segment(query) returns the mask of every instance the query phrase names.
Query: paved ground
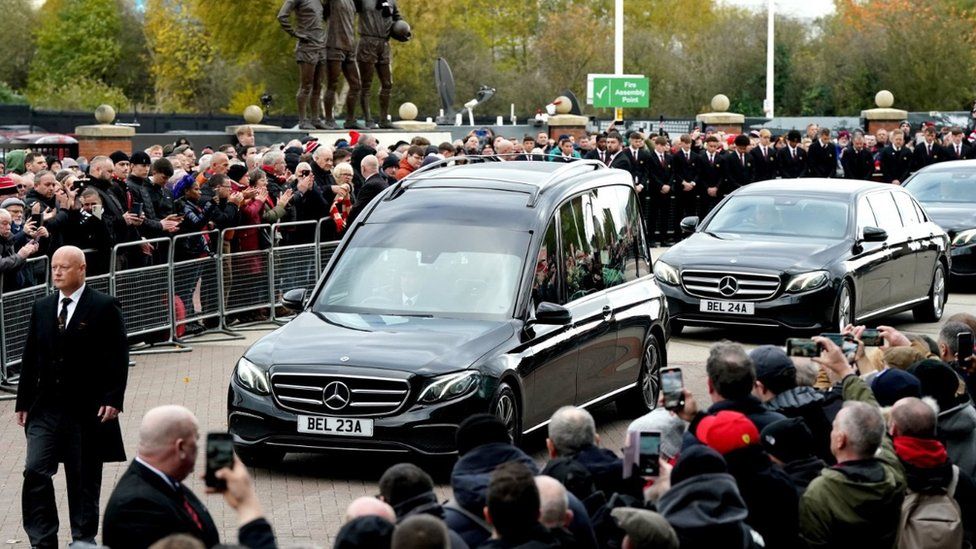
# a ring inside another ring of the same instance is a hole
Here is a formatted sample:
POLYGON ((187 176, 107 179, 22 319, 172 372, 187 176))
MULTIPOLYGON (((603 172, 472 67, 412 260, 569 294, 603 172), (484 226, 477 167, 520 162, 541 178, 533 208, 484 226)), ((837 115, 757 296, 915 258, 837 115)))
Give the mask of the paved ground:
MULTIPOLYGON (((260 498, 283 547, 295 545, 329 547, 340 526, 344 508, 354 497, 377 494, 377 478, 393 461, 354 454, 333 456, 291 455, 278 470, 253 470, 260 498)), ((192 353, 139 356, 130 373, 126 412, 121 416, 122 428, 130 458, 136 443, 136 431, 140 418, 147 409, 165 403, 182 404, 196 411, 203 431, 226 430, 225 405, 227 383, 235 361, 260 333, 248 332, 248 341, 196 344, 192 353)), ((23 432, 13 422, 13 402, 0 400, 0 436, 6 448, 0 455, 0 542, 13 547, 28 547, 21 525, 20 495, 24 457, 23 432)), ((763 343, 777 343, 780 336, 747 331, 688 329, 682 337, 673 339, 669 345, 670 364, 684 367, 686 383, 700 400, 705 400, 703 363, 710 343, 725 338, 743 342, 750 346, 763 343)), ((219 497, 203 495, 203 480, 193 479, 187 483, 208 505, 225 541, 236 541, 236 526, 234 516, 219 497)), ((622 447, 627 421, 616 418, 613 405, 594 410, 604 444, 615 449, 622 447)), ((445 462, 420 462, 437 480, 442 500, 450 496, 447 484, 449 466, 445 462)), ((946 314, 976 310, 976 294, 953 294, 950 298, 946 314)), ((110 464, 105 466, 102 496, 103 504, 127 464, 110 464)), ((936 335, 937 325, 914 325, 907 313, 884 321, 905 329, 936 335)), ((59 475, 56 486, 64 542, 67 528, 67 511, 63 480, 59 475)), ((526 442, 527 449, 542 461, 543 438, 536 437, 526 442)))

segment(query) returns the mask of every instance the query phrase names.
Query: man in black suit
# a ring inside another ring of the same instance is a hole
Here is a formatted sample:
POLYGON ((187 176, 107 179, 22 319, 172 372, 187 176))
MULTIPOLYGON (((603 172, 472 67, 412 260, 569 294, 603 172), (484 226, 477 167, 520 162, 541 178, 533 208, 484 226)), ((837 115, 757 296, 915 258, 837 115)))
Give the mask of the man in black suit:
POLYGON ((679 148, 673 156, 674 178, 675 193, 678 198, 678 214, 674 217, 678 226, 675 234, 678 239, 682 239, 685 235, 680 229, 680 219, 685 217, 698 215, 699 190, 698 185, 698 167, 697 156, 692 149, 693 141, 691 135, 685 134, 679 137, 678 142, 679 148))
POLYGON ((787 146, 779 150, 777 154, 778 171, 782 178, 799 178, 806 176, 807 164, 807 152, 799 146, 801 138, 799 131, 795 130, 791 130, 787 136, 787 146))
POLYGON ((751 141, 747 134, 740 134, 735 137, 734 143, 735 149, 730 151, 723 160, 723 179, 719 194, 724 196, 732 193, 737 189, 754 181, 754 173, 753 160, 747 151, 751 141))
MULTIPOLYGON (((114 488, 106 508, 103 529, 103 543, 108 547, 143 549, 172 534, 186 534, 198 539, 208 548, 220 543, 218 530, 207 508, 182 482, 194 471, 198 451, 199 428, 197 420, 190 410, 178 405, 166 405, 149 410, 141 421, 137 455, 114 488)), ((247 470, 236 457, 232 467, 221 469, 214 475, 225 482, 226 488, 220 491, 229 505, 237 511, 240 545, 254 549, 275 548, 274 536, 270 525, 265 519, 247 470)), ((219 490, 208 488, 208 494, 219 490)))
POLYGON ((755 181, 762 181, 775 179, 778 173, 776 152, 771 142, 771 132, 765 128, 759 131, 759 143, 751 149, 750 154, 752 156, 755 173, 755 181))
POLYGON ((98 528, 99 498, 103 462, 125 461, 125 453, 117 417, 122 410, 128 370, 128 347, 121 309, 116 299, 85 286, 85 254, 77 247, 65 246, 54 252, 51 262, 52 281, 58 292, 38 300, 33 305, 25 348, 15 410, 18 425, 25 427, 27 443, 22 502, 24 527, 33 547, 58 547, 58 518, 52 479, 60 462, 64 463, 72 537, 73 541, 93 543, 98 528))
POLYGON ((608 164, 609 155, 607 151, 607 134, 603 132, 594 137, 595 147, 591 150, 585 153, 584 159, 592 159, 599 160, 605 164, 608 164))
POLYGON ((621 169, 633 173, 633 160, 628 151, 623 147, 622 136, 618 133, 614 132, 607 135, 606 143, 608 156, 607 163, 610 168, 621 169))
POLYGON ((974 148, 965 140, 963 130, 958 127, 951 127, 947 143, 944 146, 947 160, 952 160, 971 159, 974 155, 974 148))
POLYGON ((705 138, 705 150, 700 153, 697 158, 697 169, 698 181, 696 185, 700 194, 699 202, 700 206, 697 215, 703 219, 719 201, 719 191, 722 179, 722 166, 723 160, 720 151, 720 144, 718 138, 713 135, 705 138))
POLYGON ((836 176, 837 164, 837 157, 836 148, 830 139, 830 130, 826 128, 819 129, 817 138, 810 145, 808 153, 808 160, 807 177, 811 177, 832 178, 836 176))
POLYGON ((853 138, 852 144, 843 151, 841 158, 841 163, 843 167, 844 175, 846 179, 871 181, 874 170, 874 159, 871 151, 867 148, 864 135, 860 133, 856 133, 853 138))
POLYGON ((654 151, 647 165, 648 185, 645 190, 649 202, 651 206, 650 210, 651 216, 647 218, 649 237, 648 242, 661 244, 672 238, 668 236, 669 228, 668 223, 674 188, 674 178, 673 161, 667 138, 663 136, 657 136, 653 141, 654 151))
POLYGON ((361 189, 357 198, 351 209, 347 222, 349 224, 353 223, 355 219, 359 214, 372 200, 386 189, 389 185, 385 178, 379 172, 379 165, 376 157, 372 155, 365 156, 361 163, 361 173, 365 179, 365 183, 361 189))
POLYGON ((924 141, 916 145, 913 155, 913 171, 917 171, 929 165, 944 161, 948 158, 947 154, 936 140, 936 132, 933 126, 926 126, 923 131, 924 141))
POLYGON ((639 185, 643 187, 647 187, 649 175, 648 171, 651 159, 651 155, 645 146, 645 140, 643 134, 638 131, 633 131, 628 134, 628 145, 627 150, 630 155, 632 166, 632 174, 635 185, 639 185))
POLYGON ((901 184, 910 174, 913 162, 911 152, 904 145, 904 133, 900 130, 893 130, 889 135, 890 144, 882 149, 880 162, 882 175, 882 181, 888 183, 901 184))

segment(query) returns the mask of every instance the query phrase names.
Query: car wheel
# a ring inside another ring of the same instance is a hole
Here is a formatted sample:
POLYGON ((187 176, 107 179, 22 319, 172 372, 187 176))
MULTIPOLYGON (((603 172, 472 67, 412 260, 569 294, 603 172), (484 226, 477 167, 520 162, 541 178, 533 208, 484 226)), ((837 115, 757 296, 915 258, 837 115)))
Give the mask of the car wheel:
POLYGON ((855 308, 852 289, 849 282, 844 281, 838 294, 836 322, 838 327, 838 331, 842 331, 847 325, 853 325, 856 317, 855 312, 855 308))
POLYGON ((915 308, 913 312, 916 321, 921 322, 937 322, 942 318, 947 297, 948 289, 944 265, 940 261, 936 267, 928 295, 927 301, 915 308))
POLYGON ((514 392, 508 384, 503 382, 501 383, 491 406, 491 413, 497 417, 504 423, 513 443, 518 444, 521 437, 521 416, 518 401, 514 392))
POLYGON ((663 357, 657 337, 651 336, 645 344, 640 373, 634 389, 625 392, 617 402, 618 412, 627 417, 636 417, 647 413, 656 408, 660 394, 660 372, 663 365, 663 357))
POLYGON ((235 445, 235 452, 242 462, 248 467, 271 468, 279 464, 285 456, 285 452, 282 450, 259 447, 247 447, 235 445))

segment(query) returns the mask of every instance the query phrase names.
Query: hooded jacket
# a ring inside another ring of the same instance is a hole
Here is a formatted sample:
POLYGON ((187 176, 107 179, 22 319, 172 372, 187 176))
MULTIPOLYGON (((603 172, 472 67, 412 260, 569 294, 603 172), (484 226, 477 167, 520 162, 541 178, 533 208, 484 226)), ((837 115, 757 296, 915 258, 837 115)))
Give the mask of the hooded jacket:
MULTIPOLYGON (((507 443, 489 443, 475 448, 464 454, 456 463, 451 473, 451 484, 455 504, 479 519, 487 502, 487 489, 492 471, 500 464, 515 461, 527 466, 535 475, 539 473, 539 469, 533 460, 519 448, 507 443)), ((450 530, 458 533, 469 547, 477 547, 486 541, 490 535, 483 527, 463 513, 448 505, 444 507, 445 522, 450 530)), ((574 515, 568 529, 581 544, 586 540, 592 540, 592 548, 597 546, 589 519, 584 506, 575 496, 569 494, 569 506, 574 515)))
MULTIPOLYGON (((432 492, 427 492, 405 500, 394 506, 398 524, 409 517, 417 515, 430 515, 443 521, 445 518, 445 512, 443 507, 438 503, 436 495, 432 492)), ((467 549, 468 545, 464 541, 459 534, 449 529, 450 549, 467 549)))
POLYGON ((824 393, 811 387, 799 386, 776 395, 773 399, 764 404, 767 409, 780 413, 789 418, 801 418, 810 430, 816 444, 815 449, 817 456, 832 463, 833 459, 830 452, 829 439, 833 419, 825 409, 828 399, 824 393))
POLYGON ((663 494, 658 503, 658 510, 674 529, 678 536, 681 549, 743 549, 757 547, 750 528, 745 524, 748 511, 732 476, 726 473, 707 473, 691 477, 676 484, 663 494))
MULTIPOLYGON (((878 457, 844 462, 824 470, 819 477, 812 481, 801 499, 799 520, 801 541, 811 548, 849 548, 856 549, 893 547, 896 539, 905 489, 904 472, 888 437, 884 437, 878 457)), ((863 380, 853 374, 845 378, 842 383, 844 400, 865 402, 877 405, 872 393, 863 380)))
POLYGON ((799 498, 794 484, 784 472, 773 465, 761 446, 756 444, 724 454, 731 475, 735 478, 741 495, 749 511, 746 522, 764 538, 765 546, 770 549, 795 547, 797 543, 798 513, 799 498))
POLYGON ((952 462, 971 477, 976 477, 976 411, 971 402, 967 402, 940 413, 938 417, 937 429, 938 438, 945 444, 946 450, 952 462))
POLYGON ((408 160, 408 156, 405 154, 401 159, 398 168, 396 172, 396 178, 398 182, 406 177, 416 169, 410 164, 408 160))
POLYGON ((824 461, 815 456, 787 463, 783 465, 783 470, 790 478, 793 482, 797 490, 798 495, 802 496, 811 482, 821 474, 822 470, 828 466, 824 461))

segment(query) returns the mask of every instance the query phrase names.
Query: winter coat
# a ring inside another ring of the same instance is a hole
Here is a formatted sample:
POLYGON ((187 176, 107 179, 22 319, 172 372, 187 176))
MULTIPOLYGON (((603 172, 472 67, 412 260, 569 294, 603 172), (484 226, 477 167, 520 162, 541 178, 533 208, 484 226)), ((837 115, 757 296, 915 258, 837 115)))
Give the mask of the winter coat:
POLYGON ((783 392, 777 395, 771 400, 765 403, 765 407, 772 411, 780 413, 789 418, 800 418, 809 429, 814 438, 816 455, 822 459, 832 463, 833 459, 830 451, 829 438, 832 427, 833 417, 829 417, 825 407, 827 403, 827 398, 824 393, 811 387, 801 386, 783 392))
POLYGON ((723 456, 728 464, 729 472, 735 479, 742 497, 749 511, 746 522, 764 538, 766 549, 780 548, 787 549, 795 547, 797 543, 799 497, 794 484, 787 474, 772 464, 769 458, 757 443, 728 453, 723 456))
POLYGON ((976 411, 970 401, 941 412, 938 417, 937 430, 938 438, 944 443, 949 456, 953 463, 970 476, 976 478, 976 411))
POLYGON ((814 456, 805 459, 794 461, 783 465, 783 470, 790 478, 793 482, 797 490, 798 496, 802 497, 802 495, 813 480, 818 477, 823 470, 827 465, 824 461, 814 456))
POLYGON ((671 525, 677 533, 681 549, 751 549, 757 547, 752 531, 745 522, 748 511, 733 477, 726 473, 709 473, 697 475, 677 483, 661 496, 657 506, 660 513, 671 525))

